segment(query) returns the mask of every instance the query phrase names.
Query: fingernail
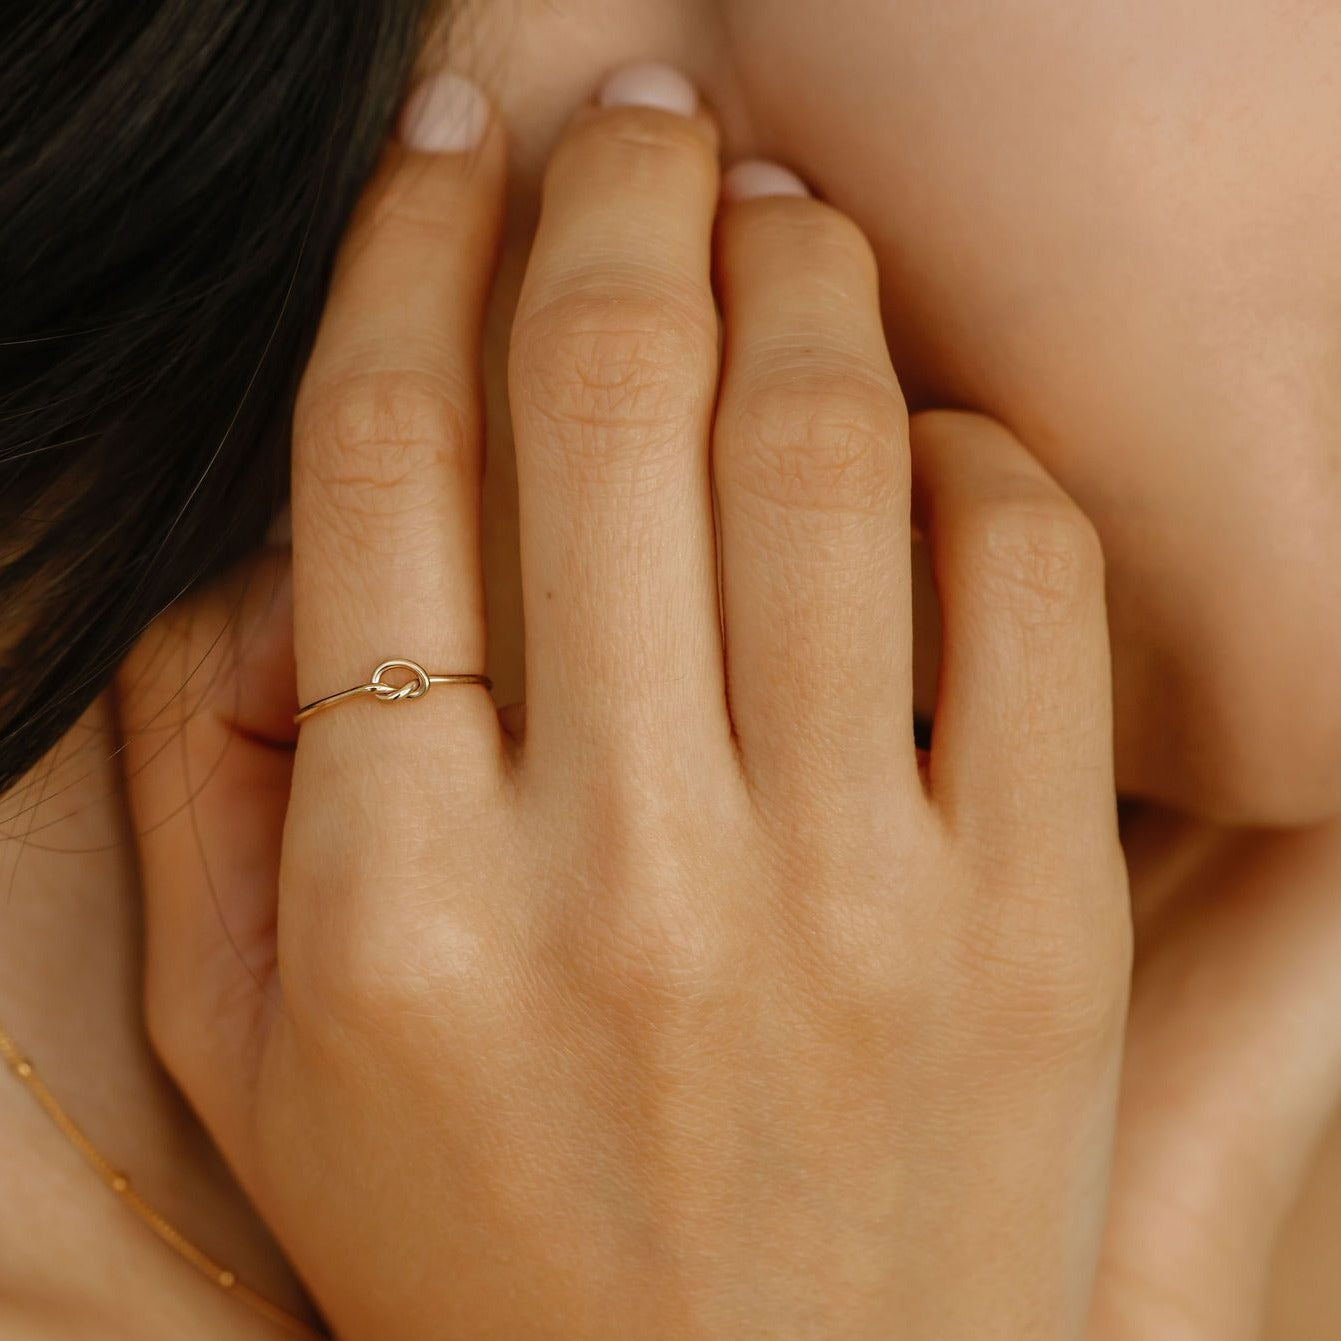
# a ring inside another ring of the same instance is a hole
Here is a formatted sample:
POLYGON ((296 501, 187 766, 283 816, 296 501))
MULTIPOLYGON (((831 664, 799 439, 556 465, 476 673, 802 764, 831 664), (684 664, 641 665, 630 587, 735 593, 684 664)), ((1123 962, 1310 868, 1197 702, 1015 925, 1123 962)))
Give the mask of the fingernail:
POLYGON ((476 148, 482 140, 490 118, 488 102, 481 90, 472 82, 455 73, 445 72, 426 78, 410 94, 401 113, 399 134, 405 144, 415 150, 428 153, 464 153, 476 148))
POLYGON ((792 171, 772 161, 761 159, 748 159, 736 163, 724 173, 722 184, 722 197, 729 202, 771 196, 808 196, 812 194, 804 181, 792 171))
POLYGON ((688 117, 693 116, 698 106, 698 94, 693 84, 679 71, 668 65, 656 62, 643 62, 625 66, 609 76, 598 95, 598 102, 603 107, 649 107, 688 117))

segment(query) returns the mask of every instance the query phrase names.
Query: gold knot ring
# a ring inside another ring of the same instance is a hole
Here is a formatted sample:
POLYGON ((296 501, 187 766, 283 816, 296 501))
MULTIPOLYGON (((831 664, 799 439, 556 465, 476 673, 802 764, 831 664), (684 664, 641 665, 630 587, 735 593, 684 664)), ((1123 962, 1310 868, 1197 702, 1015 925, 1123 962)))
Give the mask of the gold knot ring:
POLYGON ((389 703, 419 699, 426 695, 431 686, 437 684, 468 685, 481 684, 487 689, 492 689, 492 681, 488 676, 480 674, 431 674, 420 664, 407 659, 391 659, 378 666, 367 682, 316 700, 302 707, 294 716, 294 724, 299 724, 315 714, 342 703, 370 694, 380 702, 389 703), (387 671, 398 669, 409 671, 413 677, 399 685, 389 684, 382 678, 387 671))

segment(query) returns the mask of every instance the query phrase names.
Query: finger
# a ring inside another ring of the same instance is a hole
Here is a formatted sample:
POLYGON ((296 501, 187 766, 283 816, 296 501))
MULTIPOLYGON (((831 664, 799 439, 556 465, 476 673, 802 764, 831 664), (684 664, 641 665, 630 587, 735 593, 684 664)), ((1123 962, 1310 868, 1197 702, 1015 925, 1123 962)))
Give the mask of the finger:
MULTIPOLYGON (((364 682, 382 660, 407 657, 434 673, 482 673, 486 649, 479 533, 481 466, 480 343, 503 200, 505 149, 501 127, 473 86, 451 74, 425 82, 409 100, 402 118, 402 142, 390 145, 352 220, 337 260, 325 312, 295 407, 292 494, 298 684, 303 704, 364 682)), ((303 726, 305 742, 318 735, 338 760, 406 759, 405 748, 422 737, 425 717, 451 713, 454 759, 482 758, 498 727, 487 690, 454 687, 431 691, 426 702, 388 712, 370 698, 316 716, 303 726)))
POLYGON ((725 358, 712 455, 720 516, 723 599, 730 709, 748 771, 753 780, 830 789, 840 780, 917 779, 912 724, 909 501, 906 411, 883 336, 875 259, 859 228, 836 210, 808 197, 799 181, 775 165, 747 162, 728 173, 716 260, 725 320, 725 358))
POLYGON ((717 370, 717 325, 710 280, 710 241, 719 183, 714 125, 681 77, 661 67, 644 67, 611 80, 604 105, 580 113, 556 149, 546 174, 542 213, 514 327, 509 381, 517 457, 527 659, 528 752, 561 734, 566 758, 576 737, 622 745, 634 731, 649 749, 656 739, 677 745, 702 718, 705 702, 717 706, 717 740, 727 742, 707 447, 717 370), (652 722, 673 724, 671 731, 648 731, 652 722))
POLYGON ((915 512, 928 533, 943 619, 943 643, 930 763, 931 790, 949 816, 979 824, 1012 823, 1040 838, 1050 828, 1074 843, 1090 842, 1097 822, 1114 842, 1116 829, 1110 666, 1102 555, 1095 531, 1083 514, 1012 435, 994 421, 971 414, 936 412, 914 417, 911 432, 915 512))
POLYGON ((245 1162, 252 1082, 266 1025, 279 1000, 274 968, 280 842, 291 775, 295 686, 292 644, 292 605, 288 550, 271 549, 167 613, 146 633, 121 669, 116 686, 125 776, 145 900, 147 1021, 159 1052, 230 1158, 245 1162))

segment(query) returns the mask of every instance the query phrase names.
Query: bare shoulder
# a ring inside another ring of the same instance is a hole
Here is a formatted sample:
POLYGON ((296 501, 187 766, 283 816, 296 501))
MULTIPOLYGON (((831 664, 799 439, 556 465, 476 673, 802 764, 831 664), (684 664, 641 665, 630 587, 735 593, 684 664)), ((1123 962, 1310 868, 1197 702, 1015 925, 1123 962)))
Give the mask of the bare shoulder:
POLYGON ((1341 1112, 1317 1157, 1310 1180, 1288 1223, 1277 1258, 1264 1337, 1269 1341, 1316 1341, 1320 1337, 1341 1337, 1341 1202, 1341 1112))

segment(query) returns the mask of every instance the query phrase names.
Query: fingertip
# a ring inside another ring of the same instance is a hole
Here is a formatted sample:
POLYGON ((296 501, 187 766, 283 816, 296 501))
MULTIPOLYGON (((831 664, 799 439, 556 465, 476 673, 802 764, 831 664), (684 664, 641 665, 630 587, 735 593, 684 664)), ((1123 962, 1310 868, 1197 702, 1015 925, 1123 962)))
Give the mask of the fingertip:
POLYGON ((691 119, 698 112, 700 103, 698 91, 692 82, 676 68, 668 64, 654 61, 642 61, 620 67, 609 75, 598 91, 596 100, 600 107, 640 107, 653 108, 691 119))
POLYGON ((612 114, 630 116, 670 116, 693 127, 711 143, 715 152, 720 140, 717 117, 693 81, 673 65, 656 61, 638 61, 621 66, 608 73, 589 101, 577 109, 570 121, 570 131, 590 121, 603 119, 612 114))
POLYGON ((776 162, 757 158, 743 160, 734 164, 724 173, 722 185, 723 202, 729 204, 752 199, 783 196, 787 197, 808 198, 813 194, 807 185, 795 172, 776 162))
POLYGON ((488 98, 476 83, 453 71, 442 71, 426 77, 411 91, 402 108, 397 125, 398 137, 409 148, 417 152, 433 154, 457 154, 473 152, 482 145, 495 118, 488 98))

